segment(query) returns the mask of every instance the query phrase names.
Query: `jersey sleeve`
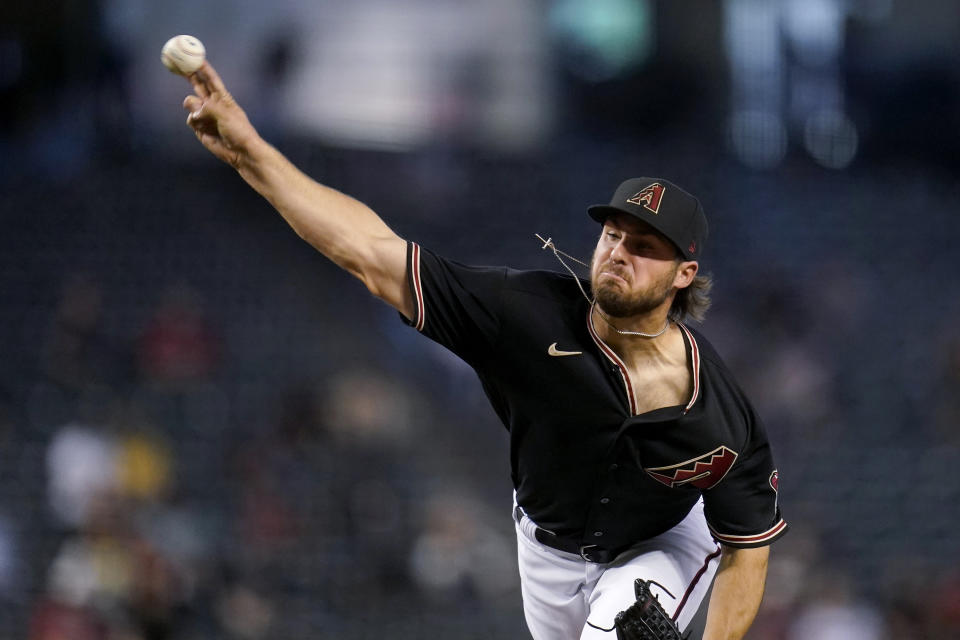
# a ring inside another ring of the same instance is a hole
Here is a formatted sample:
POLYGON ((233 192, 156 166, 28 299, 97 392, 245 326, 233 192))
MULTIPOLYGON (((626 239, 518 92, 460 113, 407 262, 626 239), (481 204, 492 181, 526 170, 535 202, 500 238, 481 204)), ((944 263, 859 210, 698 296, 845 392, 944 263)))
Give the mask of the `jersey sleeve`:
POLYGON ((449 349, 471 365, 479 364, 485 355, 489 355, 499 333, 501 304, 507 271, 505 267, 484 267, 468 266, 442 258, 414 243, 408 243, 408 282, 414 302, 414 316, 403 320, 423 334, 449 349))
POLYGON ((787 532, 788 526, 781 514, 778 502, 779 474, 774 465, 771 449, 762 426, 748 404, 747 408, 748 436, 742 452, 731 469, 717 485, 703 492, 706 519, 712 534, 718 541, 728 546, 746 548, 769 545, 787 532))

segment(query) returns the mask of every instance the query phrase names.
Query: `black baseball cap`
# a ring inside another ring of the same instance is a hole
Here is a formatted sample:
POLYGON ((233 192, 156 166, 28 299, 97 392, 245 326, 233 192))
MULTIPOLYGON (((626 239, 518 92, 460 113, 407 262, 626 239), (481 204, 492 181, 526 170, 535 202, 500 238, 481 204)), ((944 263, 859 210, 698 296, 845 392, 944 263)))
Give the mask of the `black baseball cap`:
POLYGON ((698 199, 669 181, 658 178, 640 177, 626 180, 620 184, 608 205, 595 205, 588 207, 588 214, 602 225, 610 215, 617 212, 626 213, 648 224, 672 241, 686 260, 698 260, 703 251, 708 234, 708 227, 704 211, 698 199))

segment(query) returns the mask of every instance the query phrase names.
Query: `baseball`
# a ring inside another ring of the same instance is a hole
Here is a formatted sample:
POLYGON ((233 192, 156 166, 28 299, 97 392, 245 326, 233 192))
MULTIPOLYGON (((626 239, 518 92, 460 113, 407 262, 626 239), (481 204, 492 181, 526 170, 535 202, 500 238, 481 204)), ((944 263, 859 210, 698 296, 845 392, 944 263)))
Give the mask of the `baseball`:
POLYGON ((188 35, 177 35, 166 42, 162 49, 161 60, 165 67, 173 73, 186 76, 198 70, 205 59, 205 48, 198 38, 188 35))

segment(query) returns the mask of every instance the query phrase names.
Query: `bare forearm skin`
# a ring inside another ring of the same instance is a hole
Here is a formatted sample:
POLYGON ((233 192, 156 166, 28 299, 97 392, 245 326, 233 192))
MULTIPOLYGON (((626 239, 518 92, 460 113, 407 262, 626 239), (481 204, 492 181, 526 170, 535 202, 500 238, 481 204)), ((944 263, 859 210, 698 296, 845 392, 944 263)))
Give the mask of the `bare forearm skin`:
POLYGON ((752 624, 760 605, 764 591, 769 553, 769 547, 762 547, 751 549, 738 549, 724 546, 709 605, 705 630, 703 640, 741 640, 752 624))

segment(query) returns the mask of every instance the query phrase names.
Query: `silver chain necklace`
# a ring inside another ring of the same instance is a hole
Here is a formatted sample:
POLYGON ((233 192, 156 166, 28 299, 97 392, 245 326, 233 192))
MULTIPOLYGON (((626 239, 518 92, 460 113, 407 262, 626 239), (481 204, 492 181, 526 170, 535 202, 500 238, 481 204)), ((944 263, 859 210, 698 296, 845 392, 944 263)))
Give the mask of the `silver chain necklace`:
MULTIPOLYGON (((577 285, 584 297, 591 306, 596 306, 596 301, 588 296, 584 290, 579 278, 573 270, 566 264, 561 256, 562 255, 585 267, 590 268, 587 264, 570 255, 558 250, 551 238, 544 239, 540 234, 534 234, 544 245, 540 249, 551 249, 558 260, 561 264, 574 278, 577 285)), ((636 331, 622 330, 615 326, 599 307, 597 307, 598 315, 616 332, 621 335, 641 337, 650 339, 658 337, 664 334, 667 330, 670 324, 670 319, 667 318, 662 329, 655 333, 648 333, 636 331)))
POLYGON ((655 333, 648 333, 636 331, 622 330, 614 325, 599 308, 597 308, 598 314, 614 331, 621 335, 630 336, 634 336, 646 338, 655 338, 664 334, 667 330, 670 324, 669 318, 667 318, 663 327, 661 330, 655 333))

